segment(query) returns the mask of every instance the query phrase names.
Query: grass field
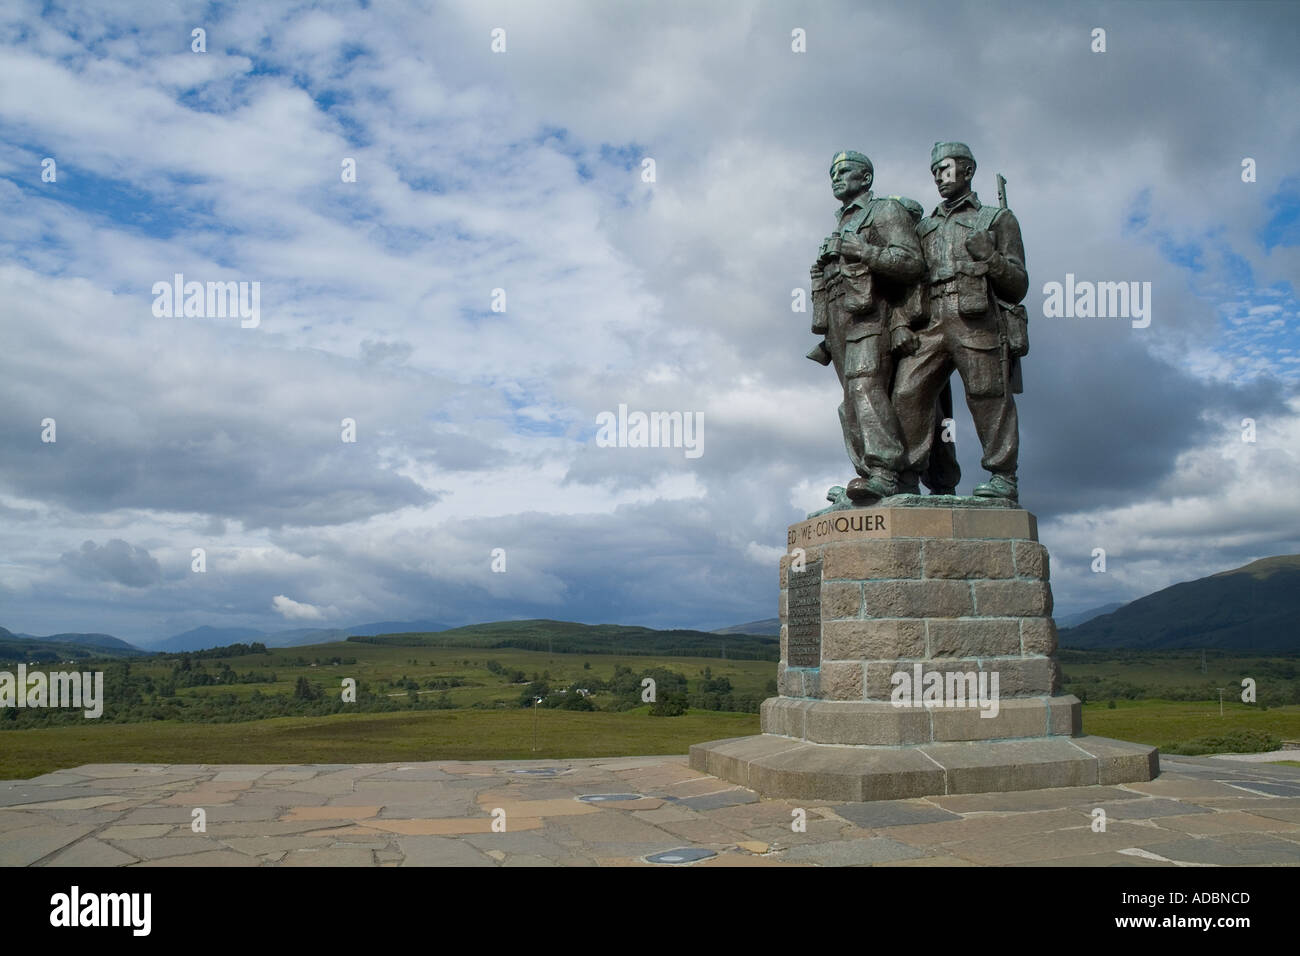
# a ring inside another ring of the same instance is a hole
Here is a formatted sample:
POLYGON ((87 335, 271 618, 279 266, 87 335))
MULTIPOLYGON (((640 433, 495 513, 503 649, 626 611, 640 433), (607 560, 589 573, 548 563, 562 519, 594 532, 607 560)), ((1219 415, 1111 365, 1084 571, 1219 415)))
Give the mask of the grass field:
MULTIPOLYGON (((66 727, 0 733, 0 779, 18 779, 84 763, 320 763, 597 757, 601 756, 685 753, 694 742, 759 733, 758 715, 692 711, 678 718, 650 717, 644 707, 621 713, 550 710, 462 710, 286 718, 231 724, 160 722, 137 724, 98 724, 89 721, 66 727), (535 722, 539 750, 532 751, 535 722)), ((1300 706, 1261 710, 1242 704, 1226 705, 1220 718, 1217 704, 1155 701, 1084 705, 1084 728, 1086 733, 1159 746, 1234 730, 1264 730, 1284 739, 1300 739, 1300 706)))
POLYGON ((1300 706, 1275 707, 1264 710, 1241 703, 1224 703, 1224 714, 1220 718, 1218 702, 1145 701, 1117 701, 1114 710, 1101 703, 1083 705, 1083 724, 1085 733, 1157 746, 1240 730, 1264 731, 1285 740, 1300 739, 1300 706))
POLYGON ((621 713, 513 710, 496 711, 474 710, 345 715, 311 718, 283 718, 234 724, 155 723, 110 725, 91 722, 65 727, 0 733, 0 779, 18 779, 88 763, 363 763, 405 761, 569 758, 686 753, 692 743, 759 733, 758 715, 691 711, 677 718, 650 717, 645 707, 621 713), (532 750, 535 721, 538 750, 532 750))
MULTIPOLYGON (((176 697, 196 701, 211 695, 291 694, 300 675, 335 696, 344 677, 352 677, 388 698, 407 699, 406 681, 417 682, 421 701, 444 691, 425 687, 428 682, 456 680, 462 685, 445 690, 453 709, 363 713, 206 723, 164 720, 130 723, 78 720, 64 725, 0 731, 0 779, 16 779, 86 763, 320 763, 588 757, 685 753, 692 743, 760 732, 758 715, 696 710, 675 718, 649 716, 645 706, 622 712, 520 709, 521 685, 511 680, 521 671, 526 679, 547 675, 552 688, 613 677, 615 667, 664 668, 688 677, 692 689, 706 674, 730 679, 736 697, 769 697, 776 668, 772 662, 691 657, 553 653, 509 648, 409 646, 343 642, 202 661, 204 670, 215 675, 225 663, 238 674, 275 675, 276 681, 176 688, 176 697), (538 751, 532 751, 534 720, 538 728, 538 751)), ((1061 666, 1075 687, 1093 692, 1083 711, 1085 733, 1163 747, 1236 731, 1262 731, 1281 739, 1300 739, 1300 705, 1262 707, 1239 702, 1241 678, 1255 677, 1262 693, 1293 695, 1299 682, 1296 659, 1209 656, 1204 674, 1199 654, 1086 653, 1062 651, 1061 666), (1125 699, 1135 687, 1144 696, 1204 691, 1205 700, 1125 699), (1225 687, 1223 717, 1219 713, 1217 687, 1225 687)), ((130 672, 162 682, 174 679, 175 660, 132 660, 130 672)), ((592 698, 602 708, 614 703, 607 692, 592 698)))
MULTIPOLYGON (((329 694, 338 694, 343 678, 350 677, 387 695, 405 696, 406 690, 396 685, 407 678, 423 686, 430 680, 454 678, 465 684, 446 691, 453 706, 458 708, 516 702, 523 688, 488 670, 487 661, 495 661, 508 671, 522 671, 528 680, 548 673, 551 686, 558 689, 593 677, 609 681, 618 665, 641 671, 659 667, 678 672, 694 682, 708 669, 714 678, 728 677, 737 696, 768 697, 768 683, 775 678, 776 665, 769 661, 733 661, 714 658, 563 654, 503 648, 429 647, 390 646, 356 642, 340 642, 302 647, 271 649, 269 653, 204 660, 205 670, 215 673, 224 662, 241 675, 250 671, 277 677, 275 682, 183 687, 176 690, 179 698, 226 694, 248 697, 255 689, 264 694, 291 693, 300 675, 319 685, 329 694), (329 663, 335 657, 356 662, 343 664, 329 663)), ((132 661, 132 673, 164 680, 172 674, 172 661, 132 661)))

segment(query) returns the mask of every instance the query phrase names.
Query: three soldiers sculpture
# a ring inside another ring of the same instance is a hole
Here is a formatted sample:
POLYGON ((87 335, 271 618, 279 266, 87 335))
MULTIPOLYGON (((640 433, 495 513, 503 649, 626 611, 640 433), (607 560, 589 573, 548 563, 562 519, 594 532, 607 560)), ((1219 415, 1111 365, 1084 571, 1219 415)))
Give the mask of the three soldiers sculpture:
POLYGON ((931 171, 942 201, 927 218, 918 203, 901 197, 876 197, 872 191, 874 167, 864 154, 849 150, 835 155, 830 170, 833 194, 841 201, 836 231, 823 242, 812 270, 813 333, 823 338, 807 357, 834 367, 845 393, 839 411, 847 451, 857 474, 845 488, 831 488, 832 508, 868 504, 896 494, 918 494, 922 480, 933 495, 954 494, 960 477, 951 430, 951 372, 959 372, 990 477, 974 489, 975 496, 1018 502, 1018 420, 1013 394, 1020 391, 1019 358, 1028 353, 1027 316, 1021 303, 1029 287, 1020 228, 1005 200, 1005 181, 999 176, 999 206, 983 205, 970 187, 977 163, 965 143, 936 143, 931 154, 931 171))

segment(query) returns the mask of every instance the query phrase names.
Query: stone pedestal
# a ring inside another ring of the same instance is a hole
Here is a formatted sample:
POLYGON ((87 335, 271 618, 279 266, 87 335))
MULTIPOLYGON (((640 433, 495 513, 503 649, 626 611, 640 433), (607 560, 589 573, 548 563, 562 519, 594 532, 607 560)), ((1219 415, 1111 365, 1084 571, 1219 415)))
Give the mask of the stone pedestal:
POLYGON ((1145 781, 1159 773, 1155 748, 1082 735, 1080 702, 1060 692, 1047 551, 1038 541, 1035 516, 1001 502, 976 499, 899 496, 874 507, 831 512, 791 526, 780 570, 781 659, 778 668, 778 694, 762 704, 760 736, 717 741, 691 747, 691 766, 773 797, 860 800, 1145 781))

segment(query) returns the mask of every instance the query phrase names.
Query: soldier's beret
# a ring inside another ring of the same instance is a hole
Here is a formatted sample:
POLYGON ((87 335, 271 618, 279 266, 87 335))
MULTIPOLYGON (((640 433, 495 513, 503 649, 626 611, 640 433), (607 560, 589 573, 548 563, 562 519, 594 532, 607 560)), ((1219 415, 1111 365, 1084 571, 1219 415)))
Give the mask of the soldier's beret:
POLYGON ((845 162, 857 163, 865 166, 870 172, 874 172, 874 168, 870 159, 864 154, 860 152, 852 150, 838 152, 833 158, 831 164, 830 169, 832 172, 836 163, 845 162))
POLYGON ((975 160, 967 144, 956 142, 937 142, 933 147, 931 153, 931 168, 946 158, 965 159, 974 166, 975 160))

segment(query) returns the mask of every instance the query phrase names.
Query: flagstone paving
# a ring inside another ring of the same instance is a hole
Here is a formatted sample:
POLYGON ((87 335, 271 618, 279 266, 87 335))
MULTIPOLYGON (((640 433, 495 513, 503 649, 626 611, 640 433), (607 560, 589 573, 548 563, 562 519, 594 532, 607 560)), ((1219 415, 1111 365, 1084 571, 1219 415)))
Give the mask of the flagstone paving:
POLYGON ((951 866, 994 865, 1135 866, 1300 866, 1300 768, 1220 758, 1162 757, 1160 777, 1148 783, 859 803, 771 800, 689 768, 684 755, 576 760, 400 763, 353 765, 87 765, 21 781, 0 781, 0 866, 951 866), (194 831, 194 809, 206 813, 206 830, 194 831), (1095 829, 1098 809, 1105 811, 1105 830, 1095 829))

